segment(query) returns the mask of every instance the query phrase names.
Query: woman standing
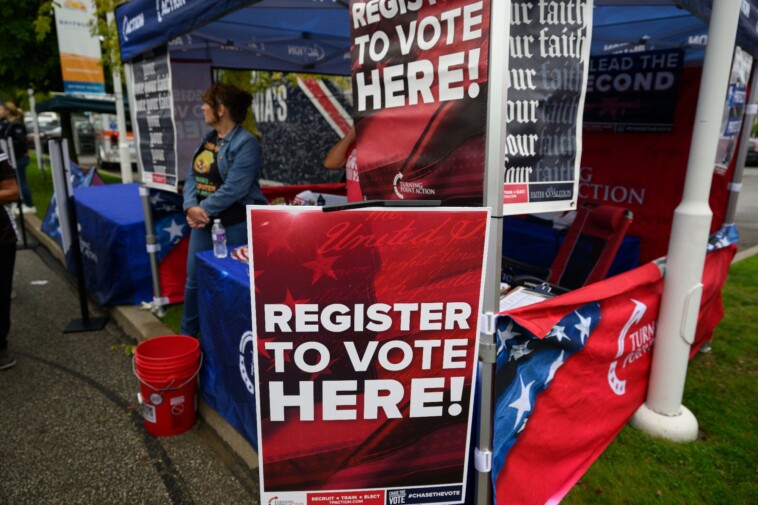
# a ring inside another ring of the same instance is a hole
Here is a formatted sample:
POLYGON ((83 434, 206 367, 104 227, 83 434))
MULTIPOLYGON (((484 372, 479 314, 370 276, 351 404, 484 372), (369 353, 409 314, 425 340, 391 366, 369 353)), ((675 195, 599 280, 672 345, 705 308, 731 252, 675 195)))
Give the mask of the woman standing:
POLYGON ((12 144, 16 162, 16 168, 18 176, 23 207, 22 208, 24 213, 34 213, 36 210, 33 203, 32 194, 27 182, 26 171, 30 161, 28 153, 27 140, 27 131, 23 121, 24 116, 22 111, 12 102, 5 102, 6 117, 9 122, 5 134, 8 141, 12 144))
POLYGON ((187 275, 181 333, 187 335, 197 336, 199 332, 195 254, 212 248, 211 226, 214 219, 219 218, 226 229, 228 245, 240 245, 247 242, 245 206, 251 204, 268 204, 259 186, 261 163, 260 146, 256 138, 241 126, 251 106, 252 100, 251 94, 229 84, 214 84, 204 93, 202 106, 205 122, 214 129, 204 136, 194 155, 192 168, 184 184, 183 195, 187 223, 192 228, 190 238, 187 263, 187 275))

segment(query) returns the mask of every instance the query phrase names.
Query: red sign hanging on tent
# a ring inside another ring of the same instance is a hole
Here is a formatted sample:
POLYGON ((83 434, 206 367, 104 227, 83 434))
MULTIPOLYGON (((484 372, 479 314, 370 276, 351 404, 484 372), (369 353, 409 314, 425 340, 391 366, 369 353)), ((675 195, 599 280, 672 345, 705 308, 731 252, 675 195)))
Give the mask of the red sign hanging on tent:
POLYGON ((458 503, 465 499, 472 413, 474 373, 477 360, 478 321, 489 212, 483 209, 459 210, 359 210, 323 212, 318 208, 253 207, 250 216, 253 317, 257 352, 255 365, 261 487, 261 503, 315 504, 458 503))
POLYGON ((483 198, 485 129, 486 123, 490 9, 490 0, 464 0, 397 2, 351 0, 351 20, 353 90, 357 140, 357 160, 363 194, 367 199, 398 200, 441 200, 447 204, 481 204, 483 198))

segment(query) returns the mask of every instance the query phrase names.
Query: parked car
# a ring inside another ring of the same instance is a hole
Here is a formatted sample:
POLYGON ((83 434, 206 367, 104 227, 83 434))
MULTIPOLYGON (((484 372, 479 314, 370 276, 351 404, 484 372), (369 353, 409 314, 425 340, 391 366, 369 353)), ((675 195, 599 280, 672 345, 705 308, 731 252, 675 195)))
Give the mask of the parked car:
POLYGON ((756 149, 756 143, 758 142, 758 138, 750 138, 748 146, 747 155, 745 161, 745 166, 758 166, 758 152, 756 149))
MULTIPOLYGON (((108 114, 93 114, 91 118, 92 124, 94 130, 95 150, 98 166, 105 169, 113 169, 120 164, 119 147, 119 135, 116 115, 108 114)), ((132 168, 136 169, 137 163, 135 146, 129 118, 127 116, 127 137, 132 168)))
MULTIPOLYGON (((62 137, 62 131, 59 117, 56 113, 46 112, 38 114, 38 120, 39 134, 42 147, 44 153, 48 153, 48 148, 47 144, 49 139, 62 137)), ((27 132, 27 145, 29 150, 35 150, 35 138, 33 122, 31 115, 25 115, 24 121, 27 132)))
POLYGON ((93 155, 96 153, 95 134, 93 125, 88 118, 80 116, 72 119, 74 124, 73 133, 74 141, 77 154, 82 155, 93 155))

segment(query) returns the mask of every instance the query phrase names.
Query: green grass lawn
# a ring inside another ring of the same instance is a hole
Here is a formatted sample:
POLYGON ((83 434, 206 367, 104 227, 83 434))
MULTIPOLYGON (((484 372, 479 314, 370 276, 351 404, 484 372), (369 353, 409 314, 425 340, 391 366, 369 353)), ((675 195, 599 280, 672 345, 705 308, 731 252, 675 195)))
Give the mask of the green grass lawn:
MULTIPOLYGON (((53 187, 53 182, 49 159, 46 155, 45 168, 44 173, 40 171, 35 152, 30 151, 30 163, 27 169, 27 182, 31 190, 33 199, 36 209, 36 215, 43 220, 49 206, 51 198, 54 192, 53 187)), ((117 183, 121 183, 121 178, 100 171, 100 175, 106 184, 117 183)))
MULTIPOLYGON (((700 424, 701 435, 698 442, 679 444, 652 438, 629 427, 624 429, 564 500, 568 504, 758 504, 758 382, 758 256, 733 265, 724 291, 725 317, 716 330, 711 353, 698 355, 691 361, 683 403, 694 413, 700 424)), ((50 173, 43 181, 33 156, 27 175, 34 195, 38 216, 43 217, 53 192, 50 173)), ((164 322, 177 334, 183 305, 167 307, 164 322)), ((107 183, 120 182, 120 178, 104 175, 107 183)))
POLYGON ((758 256, 732 265, 723 294, 726 314, 715 333, 711 353, 697 355, 690 363, 683 403, 696 415, 700 426, 700 439, 696 442, 680 444, 652 438, 627 426, 562 502, 568 504, 758 504, 758 395, 758 256))

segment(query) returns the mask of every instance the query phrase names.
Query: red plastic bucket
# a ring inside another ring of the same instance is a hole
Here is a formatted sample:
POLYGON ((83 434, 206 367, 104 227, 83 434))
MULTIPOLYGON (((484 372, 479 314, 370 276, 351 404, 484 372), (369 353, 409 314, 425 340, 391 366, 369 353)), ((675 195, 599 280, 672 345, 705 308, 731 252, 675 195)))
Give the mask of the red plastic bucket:
POLYGON ((199 341, 193 337, 177 335, 153 337, 141 343, 136 347, 133 365, 135 374, 140 382, 140 399, 146 432, 158 436, 170 436, 179 434, 191 428, 196 422, 197 375, 202 363, 199 341))

